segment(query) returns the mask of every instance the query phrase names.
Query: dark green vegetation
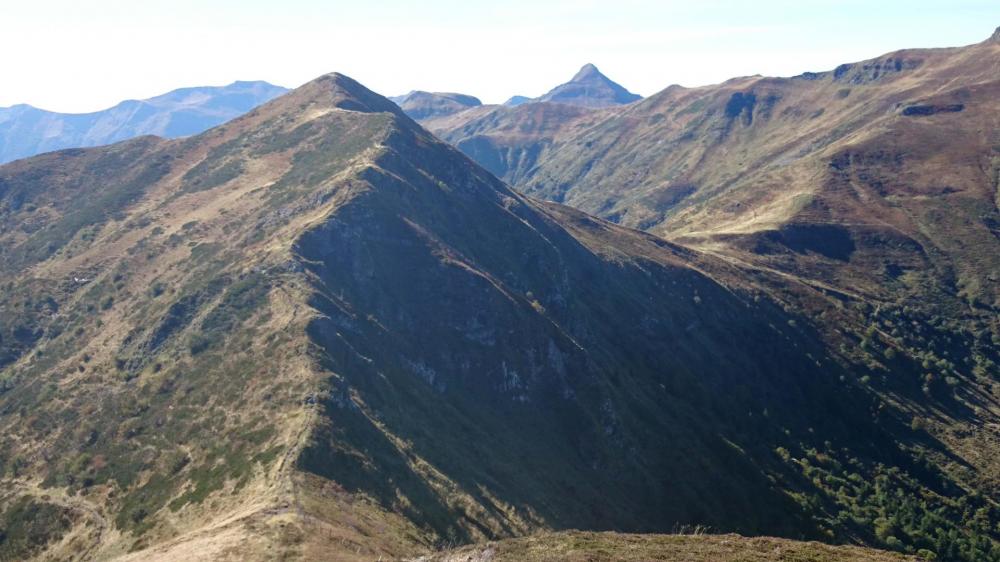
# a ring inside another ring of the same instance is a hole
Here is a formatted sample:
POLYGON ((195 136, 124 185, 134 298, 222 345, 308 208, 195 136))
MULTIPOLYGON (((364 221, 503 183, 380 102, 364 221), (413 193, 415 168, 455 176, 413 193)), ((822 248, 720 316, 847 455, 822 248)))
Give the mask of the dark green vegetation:
MULTIPOLYGON (((8 217, 38 226, 1 232, 3 307, 19 315, 1 326, 6 360, 0 404, 0 455, 7 483, 37 503, 71 511, 77 518, 35 542, 53 557, 69 557, 70 544, 95 557, 143 549, 142 558, 182 558, 194 552, 241 558, 337 556, 346 559, 413 556, 440 546, 564 529, 665 533, 686 527, 865 545, 951 560, 1000 559, 994 435, 999 328, 982 297, 995 289, 974 265, 949 278, 929 249, 930 270, 914 256, 914 239, 888 231, 796 220, 771 229, 672 242, 521 195, 410 120, 399 108, 344 76, 329 74, 216 130, 182 141, 142 140, 79 154, 47 155, 0 169, 0 180, 19 201, 0 196, 8 217), (101 195, 88 173, 95 165, 116 201, 81 225, 72 189, 101 195), (956 293, 957 278, 980 279, 977 300, 956 293), (35 252, 40 240, 57 240, 45 253, 35 252), (106 170, 118 153, 135 157, 106 170), (929 289, 915 293, 913 274, 929 289)), ((769 96, 754 93, 730 104, 731 132, 760 122, 769 96)), ((619 540, 605 535, 556 535, 603 551, 619 540)), ((801 560, 859 552, 798 544, 801 560)), ((649 548, 685 547, 685 538, 645 538, 649 548)), ((698 190, 681 189, 663 199, 686 200, 698 190)), ((701 553, 726 544, 705 538, 701 553)))
POLYGON ((10 502, 0 516, 0 560, 14 562, 29 558, 44 548, 46 544, 63 533, 71 527, 72 519, 67 511, 59 507, 35 501, 29 497, 20 497, 10 502))

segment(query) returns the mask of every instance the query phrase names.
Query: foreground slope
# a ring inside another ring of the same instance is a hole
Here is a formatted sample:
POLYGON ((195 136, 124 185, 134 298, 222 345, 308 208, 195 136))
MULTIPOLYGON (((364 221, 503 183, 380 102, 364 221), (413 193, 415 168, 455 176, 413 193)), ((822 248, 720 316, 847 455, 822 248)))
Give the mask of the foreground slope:
MULTIPOLYGON (((572 528, 666 533, 680 525, 707 525, 716 530, 867 544, 969 560, 997 558, 996 497, 977 475, 949 469, 942 461, 958 454, 914 423, 915 415, 951 420, 957 406, 945 396, 918 411, 865 380, 880 371, 855 357, 849 339, 799 314, 813 306, 851 332, 858 316, 808 287, 788 286, 780 273, 747 272, 741 265, 518 194, 405 116, 397 106, 341 75, 329 74, 204 135, 172 142, 148 137, 99 149, 53 153, 1 167, 0 340, 4 390, 0 397, 4 557, 108 558, 132 552, 136 559, 198 556, 239 559, 290 557, 349 559, 418 555, 440 545, 572 528)), ((980 420, 997 422, 984 394, 980 420)), ((891 373, 909 373, 903 363, 887 366, 891 373)))
POLYGON ((80 114, 67 114, 48 111, 25 105, 0 108, 0 164, 40 153, 67 148, 88 147, 108 144, 144 135, 155 135, 172 138, 197 134, 240 115, 261 104, 285 93, 287 89, 259 81, 247 82, 238 81, 227 86, 184 88, 145 100, 129 100, 102 111, 80 114))
POLYGON ((813 542, 799 542, 769 538, 747 538, 736 535, 674 535, 670 536, 567 532, 514 539, 476 546, 469 546, 415 559, 415 562, 526 562, 559 561, 616 562, 656 560, 666 562, 881 562, 913 560, 913 558, 881 551, 852 547, 835 547, 813 542))

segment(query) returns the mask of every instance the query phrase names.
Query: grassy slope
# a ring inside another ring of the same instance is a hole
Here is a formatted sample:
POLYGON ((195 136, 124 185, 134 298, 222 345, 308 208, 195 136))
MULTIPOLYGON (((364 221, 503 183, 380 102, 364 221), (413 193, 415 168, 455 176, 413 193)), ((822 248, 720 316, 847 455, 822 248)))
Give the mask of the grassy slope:
MULTIPOLYGON (((544 136, 514 139, 505 132, 516 120, 453 117, 437 129, 452 142, 466 137, 465 126, 496 141, 512 138, 512 150, 554 137, 535 167, 514 179, 519 188, 682 243, 727 260, 771 296, 814 319, 829 347, 848 357, 853 374, 925 439, 908 441, 913 452, 994 501, 1000 486, 996 450, 1000 392, 1000 324, 997 320, 1000 243, 998 224, 996 67, 1000 46, 996 39, 958 49, 900 51, 832 71, 786 79, 751 77, 697 89, 673 88, 580 128, 578 119, 551 124, 544 136), (929 442, 943 443, 943 456, 926 447, 929 442)), ((821 496, 842 507, 847 504, 838 483, 820 484, 821 496)))
POLYGON ((580 133, 602 120, 606 112, 602 110, 548 102, 533 102, 514 107, 500 106, 481 106, 442 116, 433 116, 419 120, 421 124, 443 139, 457 147, 493 174, 513 185, 517 185, 532 174, 533 170, 546 155, 563 141, 580 133))
MULTIPOLYGON (((110 556, 226 522, 227 532, 255 520, 269 537, 270 510, 292 500, 291 463, 313 417, 305 400, 316 392, 322 379, 309 353, 305 329, 310 313, 303 303, 301 274, 294 266, 290 243, 312 218, 351 196, 351 190, 335 191, 337 175, 346 172, 387 129, 386 115, 340 111, 338 105, 364 110, 362 101, 345 98, 329 77, 229 124, 192 139, 172 142, 142 139, 95 150, 56 153, 11 164, 0 173, 4 224, 21 226, 4 231, 0 336, 4 351, 2 405, 5 527, 27 521, 40 528, 52 527, 56 514, 11 509, 20 502, 41 500, 66 514, 70 529, 49 553, 60 558, 110 556)), ((37 532, 29 542, 2 544, 0 555, 18 558, 40 550, 53 536, 37 532)))
POLYGON ((913 560, 913 558, 876 550, 853 547, 835 547, 813 542, 798 542, 772 538, 748 538, 737 535, 632 535, 605 533, 568 532, 527 537, 461 548, 417 559, 421 562, 493 562, 516 561, 532 562, 555 561, 619 562, 636 561, 684 562, 881 562, 913 560))

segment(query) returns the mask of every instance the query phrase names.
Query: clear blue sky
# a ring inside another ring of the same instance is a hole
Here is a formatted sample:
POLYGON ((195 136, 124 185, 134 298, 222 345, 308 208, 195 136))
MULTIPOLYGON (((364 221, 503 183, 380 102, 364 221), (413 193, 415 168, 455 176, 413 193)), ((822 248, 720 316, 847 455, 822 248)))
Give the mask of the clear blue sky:
POLYGON ((487 3, 470 0, 383 1, 257 0, 5 0, 0 16, 0 107, 22 102, 57 111, 94 111, 123 99, 148 97, 180 86, 217 85, 239 80, 261 79, 292 87, 330 71, 344 72, 387 96, 415 89, 468 92, 488 102, 500 102, 514 94, 534 96, 569 78, 583 63, 590 62, 633 91, 647 96, 673 83, 691 86, 717 82, 742 74, 791 75, 807 70, 822 70, 905 47, 957 46, 985 40, 1000 23, 1000 0, 977 0, 941 2, 909 1, 760 0, 755 2, 646 0, 514 0, 487 3))

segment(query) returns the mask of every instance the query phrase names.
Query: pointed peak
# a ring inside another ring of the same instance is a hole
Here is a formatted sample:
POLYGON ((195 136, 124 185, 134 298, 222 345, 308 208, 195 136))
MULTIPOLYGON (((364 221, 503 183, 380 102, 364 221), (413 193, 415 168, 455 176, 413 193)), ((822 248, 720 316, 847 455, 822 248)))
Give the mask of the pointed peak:
POLYGON ((582 81, 595 78, 606 78, 593 63, 587 63, 577 72, 572 79, 573 82, 582 81))
POLYGON ((990 38, 989 41, 995 43, 1000 43, 1000 27, 997 27, 996 29, 990 38))
POLYGON ((594 64, 586 63, 570 81, 555 88, 538 99, 538 101, 547 101, 594 108, 627 104, 638 100, 642 97, 632 93, 600 72, 594 64))
POLYGON ((297 98, 304 97, 321 104, 327 104, 340 109, 369 113, 393 113, 399 115, 404 115, 400 108, 388 99, 370 90, 355 80, 345 75, 335 72, 320 77, 302 86, 294 91, 297 98))

